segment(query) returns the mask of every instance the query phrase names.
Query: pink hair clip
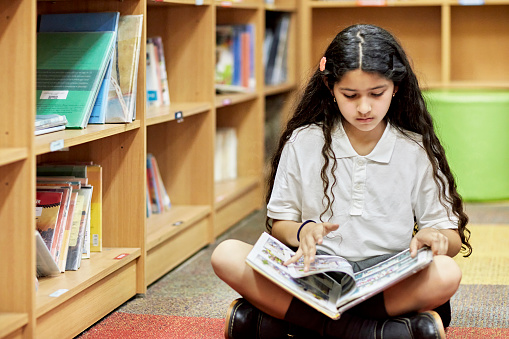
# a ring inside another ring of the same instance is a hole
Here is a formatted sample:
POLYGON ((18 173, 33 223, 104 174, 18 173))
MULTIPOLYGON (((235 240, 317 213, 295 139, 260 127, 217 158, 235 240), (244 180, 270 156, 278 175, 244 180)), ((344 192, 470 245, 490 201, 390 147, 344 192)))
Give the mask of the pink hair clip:
POLYGON ((320 65, 319 68, 321 72, 322 70, 322 73, 325 69, 326 61, 326 57, 322 57, 320 61, 320 65))

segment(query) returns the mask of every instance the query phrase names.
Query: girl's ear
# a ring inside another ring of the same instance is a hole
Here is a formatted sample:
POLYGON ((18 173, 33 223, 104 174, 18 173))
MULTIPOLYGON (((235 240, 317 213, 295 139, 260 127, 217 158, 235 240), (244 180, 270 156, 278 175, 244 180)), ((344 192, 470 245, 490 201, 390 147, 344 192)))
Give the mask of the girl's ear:
POLYGON ((330 88, 328 84, 327 77, 325 76, 323 76, 322 79, 325 85, 329 90, 332 96, 334 96, 334 94, 333 89, 330 88))
POLYGON ((399 86, 394 86, 393 95, 394 96, 395 96, 399 88, 397 87, 399 86))

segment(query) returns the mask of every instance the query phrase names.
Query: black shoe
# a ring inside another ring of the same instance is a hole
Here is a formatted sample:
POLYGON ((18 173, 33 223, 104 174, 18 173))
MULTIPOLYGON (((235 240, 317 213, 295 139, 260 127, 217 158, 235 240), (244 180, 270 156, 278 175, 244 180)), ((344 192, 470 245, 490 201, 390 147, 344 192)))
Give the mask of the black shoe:
POLYGON ((433 311, 426 311, 410 317, 400 317, 394 318, 384 321, 380 321, 377 325, 376 333, 376 338, 394 338, 431 339, 445 339, 445 332, 442 321, 437 312, 433 311))
POLYGON ((308 339, 321 338, 320 336, 305 329, 299 328, 283 320, 277 319, 262 312, 248 302, 244 298, 240 298, 233 301, 230 305, 225 318, 226 322, 225 331, 225 339, 273 339, 304 338, 308 339))

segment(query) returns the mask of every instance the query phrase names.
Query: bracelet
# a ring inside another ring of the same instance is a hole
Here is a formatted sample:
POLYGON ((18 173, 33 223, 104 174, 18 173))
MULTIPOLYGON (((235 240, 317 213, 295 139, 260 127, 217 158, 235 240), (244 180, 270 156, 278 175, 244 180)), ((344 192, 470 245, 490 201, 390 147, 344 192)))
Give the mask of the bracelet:
POLYGON ((303 227, 307 224, 311 222, 316 223, 314 220, 306 220, 306 221, 302 223, 298 230, 297 235, 297 239, 300 243, 300 233, 303 227))

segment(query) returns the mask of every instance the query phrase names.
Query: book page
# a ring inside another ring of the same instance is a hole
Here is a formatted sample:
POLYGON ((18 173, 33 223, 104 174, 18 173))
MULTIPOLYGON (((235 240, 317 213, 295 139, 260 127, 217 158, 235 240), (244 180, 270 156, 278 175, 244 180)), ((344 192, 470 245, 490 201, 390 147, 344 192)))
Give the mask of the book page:
POLYGON ((310 264, 309 271, 304 273, 304 258, 302 257, 294 264, 289 265, 290 273, 294 278, 307 276, 319 273, 332 272, 330 271, 342 272, 347 274, 353 278, 354 274, 352 267, 347 260, 341 257, 328 255, 316 255, 314 262, 310 264))
MULTIPOLYGON (((431 263, 433 255, 429 248, 421 248, 415 258, 412 258, 408 249, 372 267, 366 269, 355 274, 356 284, 356 288, 352 293, 342 297, 338 301, 338 306, 344 305, 355 299, 354 304, 357 304, 377 293, 393 285, 398 282, 422 269, 431 263)), ((351 307, 354 305, 348 305, 351 307)))
POLYGON ((291 249, 266 233, 263 233, 248 256, 246 261, 251 267, 270 280, 279 285, 288 292, 325 314, 333 318, 337 317, 336 306, 336 301, 341 292, 341 286, 328 276, 323 274, 317 274, 302 278, 294 278, 290 275, 288 267, 282 264, 294 254, 291 249))

